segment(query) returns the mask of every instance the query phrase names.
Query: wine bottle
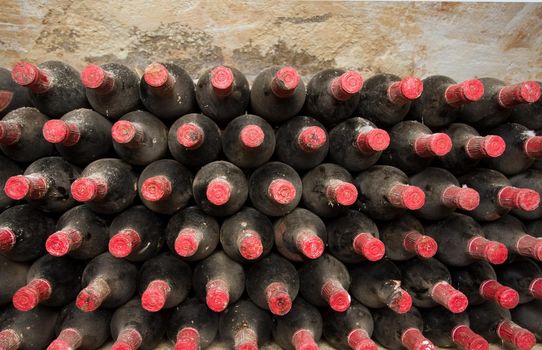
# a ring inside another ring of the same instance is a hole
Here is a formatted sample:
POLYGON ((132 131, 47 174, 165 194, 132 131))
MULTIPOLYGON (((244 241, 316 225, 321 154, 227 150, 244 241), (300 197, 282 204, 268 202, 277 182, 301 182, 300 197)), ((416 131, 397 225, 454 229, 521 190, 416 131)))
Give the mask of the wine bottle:
POLYGON ((517 323, 518 325, 527 329, 531 331, 536 337, 539 342, 542 338, 542 323, 540 323, 540 318, 542 315, 542 301, 533 301, 533 302, 525 304, 520 305, 516 308, 510 311, 512 316, 513 321, 517 323))
POLYGON ((364 82, 362 77, 357 71, 338 69, 326 69, 317 73, 312 77, 307 85, 307 93, 304 108, 308 115, 313 117, 325 125, 335 124, 351 116, 358 106, 360 98, 360 92, 364 82))
POLYGON ((189 293, 192 285, 191 280, 192 272, 190 266, 169 253, 163 253, 155 257, 151 258, 143 263, 138 274, 138 289, 141 296, 141 305, 146 311, 153 312, 157 312, 163 309, 175 307, 185 300, 189 293))
POLYGON ((507 176, 515 175, 523 172, 530 168, 537 159, 542 157, 542 136, 536 136, 535 132, 527 128, 520 124, 514 123, 507 123, 499 125, 495 128, 490 130, 489 133, 500 136, 505 141, 507 146, 502 155, 497 158, 490 158, 484 159, 482 163, 486 167, 496 170, 507 176))
POLYGON ((275 124, 283 122, 297 115, 303 107, 306 96, 306 90, 303 81, 295 68, 288 66, 272 66, 261 71, 256 77, 253 82, 250 94, 250 105, 251 109, 255 114, 260 116, 270 123, 275 124))
POLYGON ((0 122, 0 150, 9 158, 15 161, 23 163, 30 163, 40 158, 49 156, 53 154, 55 150, 54 146, 46 141, 42 134, 42 127, 48 121, 48 117, 41 113, 36 108, 26 107, 22 107, 8 113, 0 122))
POLYGON ((332 309, 339 312, 345 312, 349 307, 351 302, 351 298, 348 291, 351 281, 347 268, 339 260, 328 254, 323 254, 320 258, 306 263, 298 270, 300 282, 300 293, 307 301, 316 306, 324 306, 328 305, 332 309))
POLYGON ((355 210, 348 210, 345 214, 337 218, 327 222, 326 227, 328 239, 329 252, 338 259, 345 263, 357 263, 365 260, 372 261, 377 261, 383 258, 385 254, 385 247, 382 241, 379 240, 379 232, 375 223, 367 216, 355 210))
POLYGON ((248 186, 246 177, 242 170, 233 164, 225 161, 216 161, 203 166, 196 174, 193 183, 193 190, 194 198, 199 207, 205 212, 210 215, 217 216, 227 216, 235 213, 241 209, 245 202, 248 196, 248 186))
POLYGON ((373 336, 377 341, 387 349, 398 350, 405 348, 409 350, 431 350, 435 349, 433 344, 422 332, 424 327, 422 317, 419 311, 413 307, 409 312, 402 314, 398 314, 388 308, 384 308, 373 310, 374 327, 373 336))
MULTIPOLYGON (((526 171, 516 175, 510 178, 510 182, 511 182, 513 186, 521 188, 529 188, 535 191, 540 195, 542 192, 542 171, 535 169, 530 169, 526 171)), ((525 211, 516 209, 512 209, 511 213, 515 216, 521 219, 528 220, 537 220, 542 218, 542 207, 539 207, 534 210, 530 211, 525 211)))
POLYGON ((194 83, 186 71, 177 65, 170 63, 160 63, 154 62, 147 66, 140 82, 140 97, 143 104, 148 111, 165 121, 172 121, 179 117, 189 113, 196 112, 198 108, 195 93, 194 83))
POLYGON ((60 119, 52 119, 46 122, 43 126, 42 133, 46 141, 54 145, 57 151, 63 158, 72 163, 81 166, 85 166, 91 162, 109 155, 112 148, 111 128, 112 126, 111 122, 91 109, 79 109, 68 112, 60 119))
POLYGON ((437 163, 451 172, 455 174, 463 174, 476 167, 482 159, 489 158, 496 158, 501 156, 504 152, 506 148, 506 143, 502 137, 495 135, 490 135, 482 136, 472 127, 466 124, 460 123, 454 123, 440 131, 446 134, 451 138, 453 147, 450 152, 443 156, 438 158, 437 163))
POLYGON ((264 311, 260 309, 251 302, 247 300, 241 300, 236 303, 227 309, 224 313, 220 315, 219 324, 219 333, 221 338, 228 344, 228 348, 239 350, 243 350, 247 349, 254 350, 258 349, 260 344, 269 342, 271 335, 271 331, 272 321, 269 315, 264 311))
POLYGON ((235 303, 240 298, 244 291, 245 287, 245 274, 242 265, 234 261, 221 251, 217 251, 203 260, 195 267, 193 277, 193 288, 194 292, 198 298, 206 303, 208 308, 215 312, 222 312, 231 304, 235 303))
POLYGON ((480 261, 463 267, 451 269, 452 282, 454 286, 465 294, 469 300, 469 305, 478 305, 487 300, 493 301, 502 308, 511 309, 515 308, 518 304, 519 300, 519 295, 516 290, 506 285, 503 285, 497 281, 497 276, 493 268, 486 262, 480 261))
POLYGON ((0 289, 0 307, 4 307, 12 302, 12 297, 15 292, 26 284, 27 279, 26 279, 30 265, 25 263, 21 263, 13 261, 1 255, 0 256, 0 280, 3 281, 2 286, 0 289))
MULTIPOLYGON (((527 128, 537 130, 542 128, 542 124, 540 116, 542 115, 542 99, 539 98, 538 101, 531 103, 519 104, 513 107, 511 110, 509 121, 514 123, 518 123, 523 125, 527 128)), ((538 85, 542 87, 542 82, 538 81, 538 85)))
POLYGON ((207 306, 196 298, 192 298, 185 301, 174 309, 169 318, 167 330, 167 336, 174 344, 174 350, 206 349, 212 344, 216 337, 218 332, 218 326, 219 318, 218 314, 207 308, 207 306))
POLYGON ((55 335, 55 325, 58 315, 55 310, 43 306, 39 306, 28 312, 23 312, 19 311, 14 308, 9 308, 2 313, 2 321, 0 324, 0 349, 16 350, 19 349, 23 350, 28 349, 45 349, 55 335))
POLYGON ((424 228, 421 222, 411 215, 407 213, 394 220, 380 223, 379 228, 379 237, 385 246, 386 256, 392 260, 397 261, 401 261, 408 260, 414 257, 425 258, 431 258, 437 253, 438 245, 436 241, 431 237, 424 234, 424 228))
POLYGON ((478 334, 474 333, 469 326, 469 318, 467 313, 454 314, 439 306, 434 308, 420 310, 423 318, 424 326, 424 334, 436 345, 440 347, 452 347, 457 346, 464 350, 488 350, 489 346, 488 341, 478 334))
POLYGON ((335 217, 346 212, 347 208, 355 203, 358 196, 358 192, 353 182, 353 178, 347 170, 333 163, 324 163, 307 172, 302 179, 302 185, 303 189, 302 200, 305 207, 321 217, 335 217))
POLYGON ((158 118, 147 112, 143 111, 135 111, 127 114, 121 118, 112 126, 111 131, 113 141, 113 147, 116 153, 120 158, 133 165, 145 166, 159 159, 164 158, 167 152, 167 137, 168 131, 166 126, 158 118))
POLYGON ((53 307, 65 306, 74 300, 81 287, 81 277, 84 266, 83 262, 74 260, 66 257, 57 258, 50 255, 44 255, 33 263, 30 268, 27 275, 27 284, 19 289, 15 292, 12 299, 14 307, 21 311, 28 311, 33 309, 40 304, 53 307))
POLYGON ((128 209, 114 218, 111 223, 109 230, 110 239, 108 245, 109 253, 117 258, 124 258, 132 262, 144 261, 156 255, 161 249, 165 239, 163 233, 165 228, 165 224, 159 216, 142 205, 138 205, 128 209))
POLYGON ((58 220, 56 226, 56 231, 48 237, 45 243, 46 250, 50 255, 59 257, 67 255, 72 258, 83 260, 91 259, 107 250, 109 237, 108 226, 108 222, 89 209, 87 205, 79 205, 65 212, 58 220))
POLYGON ((276 138, 275 157, 280 161, 289 165, 298 171, 311 169, 323 162, 328 153, 329 147, 329 138, 326 130, 322 124, 316 120, 312 118, 304 116, 296 116, 283 124, 276 130, 276 138))
POLYGON ((54 230, 55 222, 53 218, 27 204, 15 206, 7 209, 0 213, 0 254, 11 260, 20 262, 31 261, 45 254, 45 242, 48 236, 54 230))
POLYGON ((221 141, 220 130, 213 120, 201 114, 192 113, 177 119, 169 129, 168 140, 169 151, 176 160, 189 167, 197 169, 204 165, 213 161, 217 160, 221 150, 221 141))
POLYGON ((108 310, 97 310, 93 312, 84 312, 78 309, 72 302, 60 311, 56 327, 56 332, 57 338, 48 346, 47 350, 68 350, 72 349, 85 350, 94 350, 98 349, 109 339, 110 333, 110 323, 112 316, 112 311, 108 310))
POLYGON ((478 260, 484 260, 496 265, 504 263, 508 257, 508 250, 504 244, 487 239, 481 227, 473 218, 462 214, 454 213, 447 218, 437 222, 430 223, 425 226, 425 233, 434 239, 441 248, 437 252, 436 257, 447 265, 454 266, 466 266, 478 260))
POLYGON ((192 197, 192 186, 193 176, 190 170, 175 160, 169 159, 162 159, 151 163, 143 170, 139 177, 138 184, 139 197, 145 206, 156 213, 170 215, 186 207, 192 197))
POLYGON ((312 305, 301 298, 297 298, 293 303, 291 311, 287 314, 281 317, 277 317, 272 330, 274 340, 282 349, 289 350, 318 350, 318 342, 322 336, 323 321, 319 311, 312 305))
POLYGON ((262 165, 268 161, 274 153, 275 145, 275 134, 273 129, 270 124, 260 117, 252 114, 245 114, 237 117, 228 123, 222 134, 222 149, 226 157, 230 162, 243 169, 250 168, 256 168, 262 165))
POLYGON ((83 288, 76 298, 76 307, 85 312, 91 312, 101 308, 116 308, 126 303, 134 294, 136 290, 136 281, 137 269, 135 265, 123 259, 118 259, 107 253, 103 253, 90 261, 86 266, 83 272, 82 279, 83 288))
POLYGON ((371 312, 364 306, 358 303, 354 302, 346 312, 337 312, 327 309, 322 311, 323 325, 323 335, 327 342, 336 349, 343 350, 376 350, 377 346, 371 338, 374 326, 371 312))
POLYGON ((252 302, 264 310, 270 310, 272 314, 282 316, 286 314, 290 311, 293 302, 296 298, 299 290, 299 281, 298 274, 294 266, 287 260, 275 254, 271 254, 254 264, 248 271, 246 277, 246 285, 247 293, 252 302))
POLYGON ((296 208, 290 213, 278 219, 274 224, 275 244, 279 253, 291 261, 299 262, 318 258, 323 254, 327 238, 327 233, 325 225, 321 218, 308 210, 303 208, 296 208))
POLYGON ((81 173, 81 177, 75 180, 71 186, 71 194, 76 201, 86 203, 91 210, 101 214, 113 214, 121 212, 130 206, 137 195, 137 177, 130 165, 118 159, 110 158, 104 158, 90 163, 81 173))
POLYGON ((87 65, 81 73, 81 80, 86 89, 85 90, 88 101, 94 110, 108 118, 117 119, 130 112, 139 109, 141 105, 139 94, 139 79, 138 75, 126 66, 118 63, 109 63, 102 65, 87 65))
MULTIPOLYGON (((23 171, 19 165, 1 154, 0 155, 0 189, 3 189, 7 180, 12 177, 23 173, 23 171)), ((0 190, 0 210, 3 210, 9 207, 15 203, 15 200, 6 195, 5 192, 0 190)))
POLYGON ((355 266, 350 272, 352 280, 350 287, 350 291, 351 295, 365 306, 373 308, 380 308, 387 307, 399 314, 407 313, 412 308, 412 296, 401 287, 402 278, 400 269, 390 260, 384 259, 377 262, 364 262, 355 266))
POLYGON ((538 264, 530 259, 524 258, 518 258, 508 264, 497 267, 497 272, 498 280, 502 283, 515 289, 519 294, 519 303, 522 304, 528 303, 536 299, 542 299, 542 271, 538 264))
POLYGON ((432 307, 440 304, 453 313, 461 313, 468 307, 468 299, 462 292, 451 286, 452 280, 450 273, 445 265, 433 258, 429 259, 421 259, 416 258, 403 262, 398 266, 402 272, 402 285, 407 292, 412 296, 414 306, 425 308, 432 307))
POLYGON ((148 350, 155 349, 161 342, 165 332, 166 318, 164 313, 159 313, 149 312, 142 308, 138 299, 133 299, 122 306, 115 310, 111 320, 111 336, 115 341, 110 350, 123 350, 127 349, 134 350, 148 350))
POLYGON ((364 88, 360 92, 360 100, 357 114, 361 115, 382 127, 390 127, 398 123, 403 120, 411 108, 413 102, 421 96, 424 89, 423 83, 419 78, 412 76, 407 76, 403 78, 392 74, 384 73, 379 73, 367 79, 364 84, 364 88))
POLYGON ((0 118, 15 109, 23 107, 29 107, 33 106, 28 93, 26 89, 15 82, 11 76, 11 72, 7 69, 0 67, 0 118))
POLYGON ((520 350, 530 350, 536 343, 536 338, 531 332, 523 328, 512 322, 510 312, 506 309, 500 307, 493 303, 487 302, 480 305, 471 307, 467 310, 472 330, 482 336, 491 343, 500 343, 505 342, 520 350))
POLYGON ((329 151, 329 157, 331 161, 341 166, 350 171, 361 171, 375 164, 379 159, 382 153, 390 144, 390 138, 388 133, 382 129, 378 129, 371 121, 358 117, 350 118, 336 125, 329 133, 330 142, 329 151))
POLYGON ((23 175, 17 175, 12 177, 7 180, 4 186, 4 191, 7 196, 15 200, 20 200, 24 199, 32 205, 45 212, 63 212, 76 205, 76 201, 70 196, 70 188, 71 184, 80 174, 80 169, 69 163, 60 157, 46 157, 37 160, 29 165, 26 169, 23 175))
POLYGON ((86 108, 89 106, 79 74, 74 68, 60 61, 49 61, 36 65, 23 61, 19 61, 13 67, 11 73, 13 80, 18 84, 27 88, 32 104, 44 114, 50 116, 60 116, 65 114, 70 111, 80 108, 86 108))
POLYGON ((203 72, 199 77, 195 89, 195 96, 202 113, 211 118, 218 123, 223 125, 228 123, 233 119, 245 113, 249 103, 250 93, 249 84, 245 76, 238 69, 227 66, 217 66, 203 72))
POLYGON ((479 78, 484 86, 484 93, 480 100, 472 103, 461 106, 459 112, 461 120, 480 130, 485 130, 493 128, 507 121, 510 116, 513 107, 520 104, 532 103, 538 100, 541 94, 540 87, 535 81, 526 81, 513 85, 506 85, 503 81, 493 78, 479 78))
POLYGON ((425 202, 425 194, 420 188, 409 184, 407 175, 399 169, 391 166, 376 165, 369 168, 358 175, 354 180, 359 193, 357 205, 360 210, 374 219, 379 220, 391 220, 397 218, 406 212, 406 210, 416 210, 422 208, 425 202))
POLYGON ((248 181, 249 193, 250 200, 254 207, 264 214, 270 216, 282 216, 287 214, 296 208, 301 199, 302 193, 302 181, 298 174, 293 168, 286 164, 278 162, 268 162, 253 171, 248 181))
POLYGON ((390 141, 390 145, 382 154, 380 160, 382 164, 390 165, 399 168, 407 174, 411 174, 419 172, 428 167, 433 159, 444 156, 452 150, 452 141, 448 135, 444 133, 432 133, 430 129, 422 123, 415 121, 403 121, 392 127, 389 131, 390 141))
POLYGON ((206 214, 195 206, 191 206, 173 215, 170 219, 165 230, 165 238, 169 249, 187 261, 196 261, 201 260, 209 256, 215 249, 219 242, 219 226, 215 218, 206 214))
POLYGON ((482 82, 476 79, 466 80, 459 83, 448 77, 440 75, 434 75, 423 79, 423 92, 419 99, 413 101, 409 112, 409 118, 423 123, 431 129, 438 129, 446 126, 455 121, 458 116, 458 110, 460 106, 475 102, 481 99, 484 93, 484 86, 482 82))
POLYGON ((483 224, 482 229, 486 237, 489 239, 503 243, 511 253, 529 257, 542 262, 542 240, 528 234, 524 226, 520 220, 510 215, 506 215, 495 221, 483 224))
POLYGON ((445 169, 432 167, 428 167, 422 171, 410 177, 409 182, 413 185, 422 189, 425 194, 425 205, 413 213, 420 218, 427 220, 440 220, 447 217, 456 210, 469 211, 476 209, 480 202, 480 195, 476 190, 461 185, 455 177, 445 169))
POLYGON ((268 217, 253 208, 245 207, 237 213, 223 221, 220 231, 220 240, 222 248, 229 257, 238 262, 243 263, 256 261, 266 256, 270 253, 274 243, 274 234, 272 224, 268 217))
POLYGON ((494 221, 505 215, 513 209, 525 211, 532 211, 538 208, 540 203, 540 195, 533 189, 513 187, 510 181, 502 174, 494 170, 481 168, 477 168, 458 178, 459 182, 477 191, 480 195, 480 203, 478 207, 467 214, 479 221, 494 221))

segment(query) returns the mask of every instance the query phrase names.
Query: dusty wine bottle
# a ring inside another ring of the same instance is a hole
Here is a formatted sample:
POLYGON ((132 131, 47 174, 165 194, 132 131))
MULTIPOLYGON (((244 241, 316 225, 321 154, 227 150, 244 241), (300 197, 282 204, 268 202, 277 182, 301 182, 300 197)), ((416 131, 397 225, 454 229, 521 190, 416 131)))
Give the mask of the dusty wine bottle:
POLYGON ((30 163, 40 158, 52 155, 55 151, 55 147, 44 139, 42 132, 42 127, 50 119, 35 108, 24 107, 12 111, 5 116, 0 122, 0 150, 9 158, 15 161, 23 163, 30 163))
POLYGON ((494 302, 501 307, 507 309, 513 309, 518 305, 519 299, 519 295, 517 291, 510 287, 502 284, 497 281, 497 276, 491 265, 484 261, 480 261, 460 268, 454 268, 450 269, 453 285, 467 296, 469 300, 469 305, 477 305, 481 304, 487 300, 494 302))
POLYGON ((172 121, 179 117, 189 113, 196 112, 198 109, 193 81, 186 71, 177 65, 170 63, 160 63, 154 62, 147 66, 140 82, 140 97, 143 104, 148 111, 165 121, 172 121))
POLYGON ((260 117, 252 114, 244 114, 234 119, 228 123, 222 134, 222 149, 227 159, 232 163, 243 169, 250 168, 256 168, 262 165, 268 161, 274 153, 275 145, 275 134, 273 129, 270 124, 260 117))
POLYGON ((438 164, 454 174, 462 174, 476 167, 482 159, 489 158, 495 158, 501 156, 504 152, 506 148, 506 144, 502 137, 495 135, 490 135, 482 136, 472 127, 466 124, 460 123, 453 123, 441 131, 450 137, 454 146, 449 153, 437 159, 438 164))
POLYGON ((15 200, 25 199, 29 203, 41 210, 47 212, 64 212, 76 205, 77 202, 70 195, 70 188, 71 184, 80 174, 80 169, 69 163, 61 157, 46 157, 37 160, 30 164, 26 169, 23 175, 17 175, 12 177, 7 180, 4 186, 4 191, 6 195, 15 200))
POLYGON ((12 299, 14 307, 20 311, 28 311, 33 309, 40 304, 53 307, 65 306, 74 300, 81 287, 81 277, 84 266, 83 262, 74 260, 66 257, 57 258, 50 255, 45 255, 33 263, 30 268, 27 275, 27 284, 19 289, 15 292, 12 299))
POLYGON ((185 301, 174 309, 169 318, 167 330, 167 336, 174 344, 174 350, 206 349, 212 344, 217 335, 219 318, 218 314, 207 308, 207 306, 196 298, 192 298, 185 301))
POLYGON ((375 220, 391 220, 399 217, 407 210, 416 210, 422 208, 425 202, 425 194, 420 188, 409 184, 407 175, 399 169, 391 166, 375 165, 360 173, 354 180, 356 186, 359 194, 357 204, 358 208, 375 220))
POLYGON ((231 304, 235 303, 240 298, 244 291, 245 287, 245 274, 242 265, 234 261, 221 251, 217 251, 202 261, 195 267, 193 277, 193 288, 194 292, 198 298, 206 303, 208 308, 215 312, 222 312, 231 304))
POLYGON ((390 221, 383 222, 379 224, 379 237, 385 245, 386 256, 392 260, 397 261, 401 261, 408 260, 414 257, 425 258, 431 258, 437 253, 438 245, 436 241, 431 237, 424 234, 424 228, 421 222, 411 215, 406 213, 397 219, 390 221))
POLYGON ((255 208, 264 214, 270 216, 282 216, 287 214, 296 208, 301 199, 302 193, 302 181, 298 174, 293 168, 286 164, 278 162, 268 162, 255 170, 250 176, 248 182, 250 199, 255 208))
POLYGON ((323 254, 327 238, 327 234, 325 225, 321 218, 308 210, 303 208, 296 208, 290 213, 278 219, 274 224, 275 244, 279 253, 291 261, 299 262, 318 258, 323 254))
POLYGON ((31 261, 45 254, 45 242, 47 238, 54 229, 55 223, 53 218, 27 204, 15 206, 7 209, 0 213, 0 254, 11 260, 20 262, 31 261))
POLYGON ((245 76, 238 69, 227 66, 217 66, 203 72, 199 77, 195 89, 195 96, 202 113, 211 118, 216 122, 222 125, 228 124, 231 120, 245 113, 249 103, 250 93, 249 84, 245 76))
POLYGON ((251 109, 255 114, 260 116, 272 124, 281 123, 293 117, 299 113, 304 104, 306 96, 306 90, 303 81, 295 68, 288 66, 272 66, 261 71, 256 77, 253 82, 250 94, 250 99, 251 109))
POLYGON ((362 118, 357 117, 350 118, 336 125, 329 133, 330 140, 329 153, 330 160, 350 171, 361 171, 375 164, 379 159, 382 153, 390 145, 390 138, 388 133, 384 129, 379 129, 371 122, 362 118))
POLYGON ((423 123, 432 129, 438 129, 446 126, 455 121, 458 116, 458 110, 460 106, 480 100, 484 93, 484 86, 482 82, 476 79, 466 80, 459 83, 448 77, 440 75, 434 75, 428 77, 423 80, 423 86, 424 90, 419 99, 413 101, 409 113, 409 118, 423 123))
POLYGON ((135 262, 147 260, 157 254, 161 249, 165 239, 163 233, 165 228, 165 224, 159 216, 142 205, 138 205, 130 208, 118 215, 113 219, 109 228, 109 233, 110 239, 108 244, 108 248, 111 255, 118 258, 125 258, 126 260, 135 262))
POLYGON ((308 115, 313 117, 325 125, 335 124, 351 116, 359 104, 359 96, 364 82, 362 77, 357 71, 338 69, 326 69, 315 74, 311 79, 307 85, 307 93, 304 108, 308 115))
POLYGON ((75 180, 71 186, 71 194, 76 201, 86 203, 91 210, 101 214, 113 214, 121 212, 130 206, 137 195, 137 177, 130 165, 121 160, 112 158, 104 158, 90 163, 81 173, 81 177, 75 180))
POLYGON ((263 309, 271 311, 272 314, 280 316, 287 314, 290 310, 299 290, 299 281, 298 274, 294 266, 287 260, 275 254, 271 254, 253 265, 247 272, 246 284, 247 294, 254 304, 263 309))
POLYGON ((412 306, 412 297, 401 286, 402 277, 399 268, 390 260, 384 259, 377 262, 363 262, 350 271, 352 282, 350 286, 350 292, 355 299, 367 306, 373 308, 380 308, 387 307, 397 313, 402 314, 408 312, 412 306))
POLYGON ((139 93, 139 79, 138 75, 126 66, 118 63, 109 63, 102 65, 87 65, 81 73, 81 80, 86 89, 85 90, 88 101, 94 110, 108 118, 117 119, 130 112, 139 109, 141 105, 139 93))
POLYGON ((76 307, 85 312, 91 312, 101 308, 116 308, 126 303, 134 294, 136 290, 136 281, 137 269, 135 265, 123 259, 118 259, 107 253, 103 253, 90 261, 84 269, 81 282, 84 287, 78 295, 76 299, 76 307))
POLYGON ((160 310, 175 307, 185 300, 189 293, 192 285, 192 272, 190 266, 169 253, 163 253, 146 261, 142 265, 138 274, 138 289, 141 296, 141 304, 144 309, 150 312, 159 312, 160 310))
POLYGON ((112 148, 111 128, 112 126, 111 122, 91 109, 78 109, 69 112, 60 119, 51 119, 44 124, 42 130, 43 136, 47 142, 54 144, 57 151, 64 159, 76 165, 85 166, 91 162, 109 155, 112 148))
POLYGON ((367 216, 355 210, 348 210, 345 214, 331 221, 327 222, 326 228, 328 235, 328 244, 330 253, 338 259, 345 263, 357 263, 364 260, 375 261, 382 259, 385 254, 385 246, 379 239, 379 232, 375 223, 367 216))
POLYGON ((195 206, 192 206, 180 211, 171 217, 166 227, 165 234, 166 242, 170 250, 178 255, 187 261, 197 261, 205 258, 212 254, 219 242, 219 226, 215 218, 205 213, 195 206))
POLYGON ((18 84, 28 88, 28 92, 33 105, 46 115, 51 116, 61 116, 72 110, 89 107, 85 92, 85 89, 80 79, 79 73, 72 67, 60 61, 49 61, 36 65, 28 62, 22 61, 16 63, 13 67, 11 72, 13 80, 18 84))
POLYGON ((274 234, 272 224, 268 217, 253 208, 245 207, 237 213, 223 221, 220 231, 220 240, 222 248, 229 257, 238 262, 243 263, 256 261, 266 256, 270 253, 274 243, 274 234))
POLYGON ((202 114, 191 113, 176 120, 170 128, 168 135, 168 142, 169 150, 174 159, 187 166, 196 169, 210 162, 217 160, 221 149, 221 141, 220 130, 214 121, 202 114))
POLYGON ((199 207, 205 212, 210 215, 217 216, 227 216, 233 214, 241 209, 248 197, 248 186, 246 177, 242 170, 233 164, 225 161, 216 161, 203 166, 196 174, 193 183, 193 190, 194 198, 199 207))

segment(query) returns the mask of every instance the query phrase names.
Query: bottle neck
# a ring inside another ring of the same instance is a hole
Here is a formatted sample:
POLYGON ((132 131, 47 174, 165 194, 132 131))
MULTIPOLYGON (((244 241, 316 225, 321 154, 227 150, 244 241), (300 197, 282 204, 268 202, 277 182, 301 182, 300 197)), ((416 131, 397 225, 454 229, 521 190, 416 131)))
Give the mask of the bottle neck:
POLYGON ((180 329, 176 337, 176 341, 175 345, 174 350, 195 350, 200 349, 200 337, 199 332, 196 328, 190 327, 185 327, 180 329))
POLYGON ((70 252, 77 250, 81 246, 83 239, 83 234, 78 230, 73 228, 67 227, 61 230, 56 232, 49 236, 46 242, 46 249, 49 254, 57 257, 66 255, 70 252))
POLYGON ((248 327, 244 327, 236 332, 234 335, 234 347, 236 350, 253 349, 258 349, 257 336, 256 331, 248 327))
POLYGON ((459 107, 464 104, 477 101, 481 99, 484 93, 484 88, 483 83, 479 80, 473 79, 475 80, 467 80, 461 83, 453 84, 448 86, 444 93, 444 97, 447 104, 453 107, 459 107))
POLYGON ((4 186, 5 194, 12 199, 17 200, 25 199, 36 200, 41 199, 45 197, 49 188, 49 184, 45 176, 39 172, 34 174, 26 175, 19 175, 11 177, 7 180, 4 186))
POLYGON ((479 335, 474 332, 466 325, 461 324, 454 327, 451 332, 451 337, 453 342, 457 345, 464 350, 479 350, 488 349, 489 345, 487 341, 483 337, 479 335))
POLYGON ((102 67, 95 65, 88 65, 81 74, 81 79, 84 86, 88 89, 90 89, 96 93, 102 95, 106 95, 111 93, 115 91, 116 87, 116 78, 112 72, 104 70, 102 67))
POLYGON ((198 230, 190 227, 186 227, 181 230, 177 236, 174 244, 175 250, 178 255, 182 257, 189 257, 195 255, 198 250, 203 237, 203 234, 198 230))
POLYGON ((29 283, 25 286, 19 289, 13 296, 13 304, 15 308, 21 311, 29 311, 33 309, 39 305, 43 301, 49 299, 52 293, 53 289, 52 284, 46 279, 41 278, 37 279, 34 279, 29 283))
POLYGON ((229 287, 227 282, 221 279, 213 279, 208 282, 206 286, 206 302, 208 307, 215 312, 220 312, 226 309, 229 303, 230 296, 229 293, 229 287))
POLYGON ((351 302, 351 298, 349 294, 343 286, 340 281, 333 279, 329 279, 322 284, 321 295, 327 302, 332 309, 339 312, 343 312, 349 308, 351 302))
POLYGON ((158 279, 150 282, 147 286, 141 297, 142 308, 150 312, 157 312, 163 309, 165 306, 172 289, 170 285, 166 280, 162 280, 158 279))
POLYGON ((76 302, 76 306, 81 310, 85 312, 90 312, 94 311, 100 307, 103 302, 111 293, 111 289, 108 283, 105 279, 101 278, 95 278, 90 284, 81 291, 77 297, 76 302))
POLYGON ((49 73, 33 64, 26 62, 19 62, 13 67, 12 72, 12 77, 15 82, 20 85, 27 87, 37 94, 41 94, 49 91, 52 87, 52 78, 49 73))
POLYGON ((402 106, 420 97, 423 91, 423 83, 420 79, 415 77, 410 76, 402 79, 402 80, 391 83, 388 88, 387 93, 388 101, 394 105, 398 106, 402 106))
POLYGON ((19 124, 15 122, 9 121, 0 121, 0 144, 5 145, 12 145, 16 143, 20 140, 22 134, 22 130, 19 124))
POLYGON ((263 243, 261 237, 259 233, 253 230, 247 229, 243 229, 238 239, 237 243, 239 252, 242 257, 247 260, 254 260, 259 258, 263 253, 264 248, 263 243))
POLYGON ((79 141, 81 137, 79 127, 74 123, 70 122, 66 122, 60 119, 53 119, 55 120, 50 120, 45 123, 42 130, 44 138, 50 143, 59 144, 63 145, 68 147, 76 145, 79 141))
POLYGON ((276 97, 281 98, 286 98, 290 97, 294 95, 297 88, 301 79, 298 73, 294 68, 290 67, 282 67, 274 76, 271 81, 271 90, 276 97))
POLYGON ((120 332, 115 343, 112 346, 111 350, 126 350, 124 349, 137 350, 141 345, 143 340, 142 336, 140 332, 134 328, 123 328, 120 332))
POLYGON ((314 336, 311 330, 305 329, 299 329, 293 333, 291 340, 291 343, 295 350, 303 350, 307 349, 314 350, 318 349, 318 346, 315 341, 314 336))
POLYGON ((292 306, 292 299, 289 294, 288 287, 285 283, 281 282, 271 282, 265 289, 266 298, 268 307, 271 312, 275 315, 281 316, 287 314, 290 310, 292 306))
POLYGON ((518 305, 519 301, 519 294, 514 289, 504 286, 494 279, 490 279, 483 282, 480 286, 479 290, 480 294, 484 299, 491 300, 495 302, 501 307, 506 309, 510 309, 514 308, 518 305))
POLYGON ((51 343, 48 349, 50 350, 73 349, 78 349, 82 344, 83 337, 78 329, 72 328, 64 328, 60 333, 56 339, 51 343))

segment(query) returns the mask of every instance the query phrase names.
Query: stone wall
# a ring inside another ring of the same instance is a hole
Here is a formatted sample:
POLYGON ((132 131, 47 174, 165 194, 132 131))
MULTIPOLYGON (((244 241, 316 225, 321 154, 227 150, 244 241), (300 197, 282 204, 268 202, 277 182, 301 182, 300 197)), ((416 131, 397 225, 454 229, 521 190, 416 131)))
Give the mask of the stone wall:
POLYGON ((37 62, 52 59, 64 60, 79 69, 88 63, 123 62, 140 72, 152 60, 172 61, 186 68, 195 79, 202 69, 223 63, 238 67, 250 77, 271 64, 290 64, 300 69, 303 75, 308 76, 321 69, 334 66, 358 69, 367 76, 382 71, 403 75, 412 73, 422 76, 442 74, 461 79, 477 76, 494 76, 509 81, 528 79, 542 79, 542 4, 502 3, 452 3, 285 1, 262 0, 258 1, 138 0, 127 1, 99 0, 92 1, 62 0, 3 0, 0 9, 0 66, 10 67, 18 60, 24 59, 37 62))

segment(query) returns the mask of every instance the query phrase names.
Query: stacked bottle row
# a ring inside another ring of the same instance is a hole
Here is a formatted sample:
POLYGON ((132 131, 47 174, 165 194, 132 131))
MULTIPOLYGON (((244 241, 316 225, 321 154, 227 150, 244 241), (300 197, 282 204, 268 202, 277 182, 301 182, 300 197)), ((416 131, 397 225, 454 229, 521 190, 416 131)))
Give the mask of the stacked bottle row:
POLYGON ((177 65, 151 63, 141 79, 127 67, 118 64, 88 65, 81 74, 61 62, 51 61, 37 66, 21 61, 11 72, 0 70, 0 164, 0 261, 3 267, 0 276, 0 349, 97 349, 112 336, 115 349, 153 349, 166 335, 178 349, 207 348, 216 338, 236 349, 255 349, 272 339, 284 349, 317 349, 321 337, 336 349, 376 349, 373 339, 389 349, 428 349, 436 346, 486 350, 489 342, 503 342, 528 350, 542 337, 540 325, 542 290, 542 211, 540 207, 542 139, 533 129, 542 129, 540 85, 532 80, 510 86, 490 77, 459 82, 439 75, 423 79, 382 74, 364 80, 358 72, 334 69, 319 72, 305 85, 293 67, 272 67, 261 72, 250 87, 242 72, 224 65, 203 72, 196 83, 177 65))

